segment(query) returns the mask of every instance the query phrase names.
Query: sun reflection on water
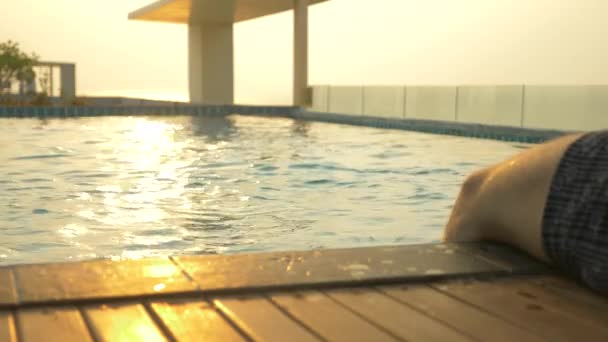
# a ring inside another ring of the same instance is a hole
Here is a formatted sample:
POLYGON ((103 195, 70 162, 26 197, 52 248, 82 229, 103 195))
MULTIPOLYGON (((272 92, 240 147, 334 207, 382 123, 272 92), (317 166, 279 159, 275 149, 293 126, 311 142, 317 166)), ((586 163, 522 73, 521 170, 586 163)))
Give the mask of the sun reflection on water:
MULTIPOLYGON (((119 136, 112 142, 116 150, 116 154, 121 160, 124 168, 131 170, 124 177, 127 188, 114 184, 109 184, 97 189, 104 192, 106 211, 110 214, 98 219, 108 225, 128 227, 132 230, 137 228, 131 226, 149 223, 162 222, 170 216, 163 205, 167 202, 179 201, 180 205, 184 207, 191 207, 187 197, 183 196, 189 177, 187 168, 190 164, 186 158, 179 158, 182 154, 186 153, 189 140, 177 141, 176 136, 179 131, 184 129, 183 125, 161 121, 154 121, 140 117, 131 127, 125 127, 125 134, 119 136)), ((174 233, 170 235, 157 234, 150 236, 135 236, 128 230, 120 234, 119 240, 121 244, 152 247, 164 243, 168 243, 176 239, 174 233)), ((125 250, 115 257, 123 259, 136 259, 154 254, 153 250, 146 248, 139 248, 135 250, 125 250)))

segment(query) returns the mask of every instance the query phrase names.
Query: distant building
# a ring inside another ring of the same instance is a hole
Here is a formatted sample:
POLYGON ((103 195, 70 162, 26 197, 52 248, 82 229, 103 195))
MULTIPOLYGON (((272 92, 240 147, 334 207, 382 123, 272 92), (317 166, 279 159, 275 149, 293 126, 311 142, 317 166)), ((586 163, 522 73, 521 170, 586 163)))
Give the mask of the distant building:
POLYGON ((76 65, 73 63, 64 63, 45 61, 41 61, 34 65, 33 70, 33 75, 26 80, 15 82, 7 81, 3 84, 0 84, 0 89, 11 96, 25 97, 44 92, 50 97, 60 98, 65 103, 71 103, 76 97, 76 65), (59 71, 59 83, 56 85, 55 74, 56 69, 59 71))
MULTIPOLYGON (((73 63, 63 63, 57 62, 41 61, 35 66, 39 68, 48 68, 49 73, 48 96, 52 97, 57 96, 61 98, 65 102, 70 102, 74 100, 76 96, 76 65, 73 63), (54 71, 59 68, 59 93, 55 94, 54 71)), ((34 90, 36 86, 34 81, 34 90)))

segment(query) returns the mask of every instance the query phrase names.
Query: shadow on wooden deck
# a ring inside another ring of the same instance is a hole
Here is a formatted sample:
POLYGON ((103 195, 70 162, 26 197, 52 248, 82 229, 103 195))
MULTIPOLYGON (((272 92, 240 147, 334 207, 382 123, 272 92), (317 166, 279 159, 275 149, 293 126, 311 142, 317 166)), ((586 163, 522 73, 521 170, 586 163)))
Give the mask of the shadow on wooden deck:
POLYGON ((0 341, 174 340, 245 341, 314 341, 318 340, 369 341, 399 340, 418 341, 438 340, 443 341, 487 340, 496 341, 533 341, 608 340, 608 299, 596 295, 529 258, 502 246, 486 244, 433 245, 399 246, 218 256, 190 256, 132 261, 95 261, 75 263, 15 266, 0 269, 0 341))

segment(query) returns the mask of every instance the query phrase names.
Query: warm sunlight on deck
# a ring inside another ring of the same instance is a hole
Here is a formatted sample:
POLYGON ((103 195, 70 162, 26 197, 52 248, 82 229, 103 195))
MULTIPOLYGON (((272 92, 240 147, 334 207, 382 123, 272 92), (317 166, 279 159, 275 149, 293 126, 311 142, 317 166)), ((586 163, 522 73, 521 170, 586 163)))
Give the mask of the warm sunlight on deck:
POLYGON ((605 320, 608 309, 608 301, 514 250, 495 245, 456 244, 380 247, 300 252, 263 253, 231 256, 181 256, 168 259, 145 259, 137 261, 97 262, 15 266, 0 269, 0 340, 5 341, 258 341, 472 341, 578 341, 582 335, 588 341, 606 341, 608 336, 605 320))

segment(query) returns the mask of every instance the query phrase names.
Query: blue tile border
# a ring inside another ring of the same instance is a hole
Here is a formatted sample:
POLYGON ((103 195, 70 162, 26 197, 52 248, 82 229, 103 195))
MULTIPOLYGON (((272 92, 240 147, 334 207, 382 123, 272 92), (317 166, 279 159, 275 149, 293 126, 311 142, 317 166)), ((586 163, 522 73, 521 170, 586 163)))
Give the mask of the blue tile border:
POLYGON ((0 118, 54 118, 108 116, 163 115, 228 115, 232 114, 291 118, 301 120, 381 128, 406 130, 434 134, 449 135, 516 142, 531 143, 539 143, 570 132, 554 130, 543 130, 501 126, 414 119, 389 118, 308 111, 298 107, 288 106, 215 105, 200 105, 181 104, 165 106, 154 105, 138 106, 95 106, 75 107, 71 106, 61 107, 0 107, 0 118))
POLYGON ((529 143, 541 143, 545 141, 571 132, 555 130, 543 130, 514 127, 451 122, 430 120, 385 118, 356 115, 349 115, 333 113, 302 111, 295 111, 293 117, 295 119, 371 127, 391 129, 398 129, 425 133, 468 137, 503 141, 529 143))

